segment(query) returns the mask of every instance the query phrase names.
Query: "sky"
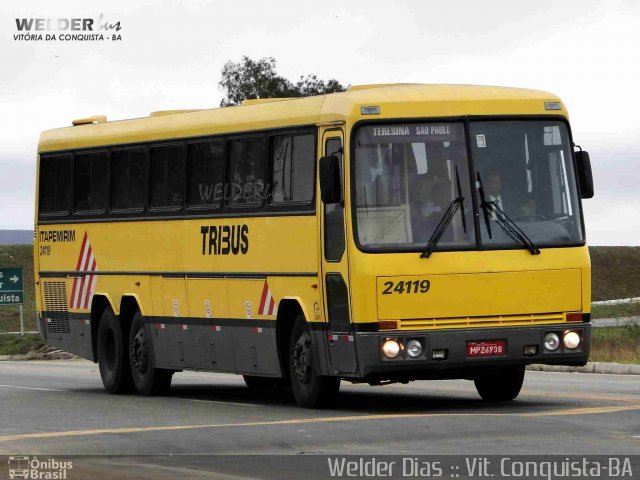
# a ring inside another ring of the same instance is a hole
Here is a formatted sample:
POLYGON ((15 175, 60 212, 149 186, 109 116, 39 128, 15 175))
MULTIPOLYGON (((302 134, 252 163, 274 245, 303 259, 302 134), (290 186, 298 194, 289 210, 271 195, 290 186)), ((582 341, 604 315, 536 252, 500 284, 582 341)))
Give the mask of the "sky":
POLYGON ((570 112, 574 141, 590 153, 597 196, 584 202, 587 237, 590 245, 640 245, 640 56, 640 3, 636 0, 580 0, 517 2, 510 0, 323 1, 228 2, 197 0, 186 2, 152 0, 68 1, 42 1, 0 2, 0 229, 32 229, 36 150, 40 131, 70 125, 71 119, 104 113, 109 120, 145 116, 151 111, 181 108, 217 108, 224 93, 218 87, 222 66, 229 60, 238 61, 244 55, 254 58, 275 57, 279 74, 294 80, 311 72, 323 79, 335 78, 345 85, 407 82, 500 85, 547 90, 561 97, 570 112), (121 41, 87 42, 16 41, 16 18, 100 18, 121 25, 121 41))

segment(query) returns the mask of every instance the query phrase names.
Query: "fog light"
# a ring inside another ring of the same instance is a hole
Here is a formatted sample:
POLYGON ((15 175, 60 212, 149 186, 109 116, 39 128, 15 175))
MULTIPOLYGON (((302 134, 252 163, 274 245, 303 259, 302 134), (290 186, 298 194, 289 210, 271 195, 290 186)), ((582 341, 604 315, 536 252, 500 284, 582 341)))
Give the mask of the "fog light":
POLYGON ((531 356, 531 355, 535 355, 537 354, 538 346, 536 345, 525 345, 524 348, 523 354, 531 356))
POLYGON ((446 359, 447 355, 447 350, 445 349, 438 349, 432 351, 432 359, 437 360, 442 360, 446 359))
POLYGON ((389 358, 396 358, 399 354, 401 350, 401 344, 395 339, 388 339, 383 343, 382 350, 385 356, 389 358))
POLYGON ((413 358, 419 357, 422 353, 423 350, 421 342, 418 340, 414 339, 409 341, 406 344, 406 349, 408 356, 412 357, 413 358))
POLYGON ((572 350, 576 349, 580 345, 581 341, 580 337, 578 333, 574 331, 569 331, 564 334, 563 339, 564 346, 568 349, 572 350))
POLYGON ((559 336, 555 333, 549 333, 545 335, 544 340, 544 345, 546 349, 550 351, 554 351, 557 350, 560 344, 560 340, 559 336))

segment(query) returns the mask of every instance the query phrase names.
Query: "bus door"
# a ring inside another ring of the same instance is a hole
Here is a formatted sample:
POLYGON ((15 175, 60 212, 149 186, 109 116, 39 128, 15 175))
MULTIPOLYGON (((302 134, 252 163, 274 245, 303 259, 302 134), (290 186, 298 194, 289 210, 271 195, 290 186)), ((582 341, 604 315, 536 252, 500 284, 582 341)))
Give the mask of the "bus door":
MULTIPOLYGON (((350 320, 349 297, 349 284, 348 263, 345 232, 345 208, 344 203, 327 205, 322 204, 321 213, 321 237, 322 251, 321 268, 324 308, 325 316, 328 320, 325 326, 325 330, 332 373, 356 373, 357 369, 356 352, 353 324, 350 320)), ((343 198, 346 190, 344 179, 345 168, 343 158, 344 135, 341 128, 327 127, 323 132, 322 139, 323 155, 336 154, 341 161, 343 198)))

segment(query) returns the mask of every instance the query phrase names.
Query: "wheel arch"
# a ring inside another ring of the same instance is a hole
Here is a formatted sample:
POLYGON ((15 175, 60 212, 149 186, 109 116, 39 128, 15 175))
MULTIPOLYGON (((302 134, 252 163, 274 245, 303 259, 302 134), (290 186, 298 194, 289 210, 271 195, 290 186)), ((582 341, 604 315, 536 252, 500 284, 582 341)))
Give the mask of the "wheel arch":
POLYGON ((293 326, 298 315, 301 314, 307 323, 309 320, 308 313, 303 301, 298 297, 284 297, 278 305, 276 324, 276 337, 278 356, 280 366, 283 377, 287 377, 289 373, 288 368, 288 361, 289 343, 293 326))
POLYGON ((103 313, 106 308, 111 308, 114 313, 118 312, 116 311, 112 298, 108 294, 100 293, 95 293, 92 299, 90 314, 91 316, 91 337, 93 357, 94 362, 98 362, 97 344, 98 330, 100 321, 103 313))
POLYGON ((110 308, 122 324, 123 334, 126 343, 128 343, 128 336, 133 316, 139 308, 142 313, 140 301, 135 294, 125 294, 121 297, 120 301, 117 305, 108 293, 97 293, 93 296, 91 308, 91 337, 94 363, 98 360, 97 349, 97 341, 99 324, 103 313, 106 308, 110 308))

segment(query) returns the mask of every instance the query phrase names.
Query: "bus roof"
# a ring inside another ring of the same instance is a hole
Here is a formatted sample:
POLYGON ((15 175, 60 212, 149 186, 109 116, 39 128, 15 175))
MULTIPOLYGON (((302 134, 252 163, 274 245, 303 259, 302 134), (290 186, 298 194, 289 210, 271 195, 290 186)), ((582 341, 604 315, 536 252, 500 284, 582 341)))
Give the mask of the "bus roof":
POLYGON ((566 112, 558 97, 543 91, 508 87, 434 84, 384 84, 352 86, 346 92, 312 97, 289 99, 269 99, 247 100, 241 106, 196 110, 170 110, 153 113, 148 117, 107 122, 104 116, 95 116, 73 121, 73 126, 44 131, 40 136, 39 151, 53 151, 107 145, 112 145, 258 130, 298 125, 311 125, 339 121, 351 123, 364 118, 371 119, 475 115, 558 114, 566 116, 566 112), (380 115, 361 116, 361 106, 380 106, 380 115), (545 110, 545 102, 555 102, 560 104, 560 110, 550 111, 545 110))

